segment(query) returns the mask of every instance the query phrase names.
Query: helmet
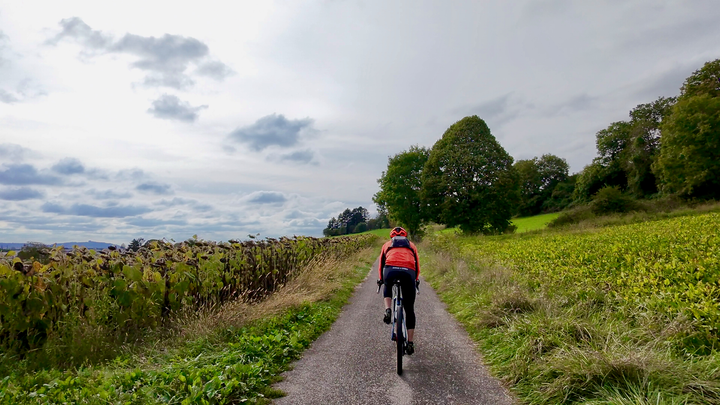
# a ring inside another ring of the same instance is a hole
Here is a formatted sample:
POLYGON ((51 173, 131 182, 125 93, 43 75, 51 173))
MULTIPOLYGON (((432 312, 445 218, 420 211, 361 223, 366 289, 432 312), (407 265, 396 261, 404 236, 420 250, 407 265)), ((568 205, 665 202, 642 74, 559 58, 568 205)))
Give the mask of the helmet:
POLYGON ((390 237, 392 238, 396 236, 400 236, 407 237, 407 233, 404 228, 400 227, 395 227, 397 228, 392 229, 390 233, 390 237))

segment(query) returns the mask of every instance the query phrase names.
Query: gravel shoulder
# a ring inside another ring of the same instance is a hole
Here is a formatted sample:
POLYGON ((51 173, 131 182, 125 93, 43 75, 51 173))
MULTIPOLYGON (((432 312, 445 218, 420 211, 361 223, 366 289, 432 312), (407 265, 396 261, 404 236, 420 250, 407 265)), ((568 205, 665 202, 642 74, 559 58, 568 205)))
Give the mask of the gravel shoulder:
POLYGON ((358 287, 331 330, 322 335, 305 353, 303 358, 296 362, 293 369, 283 374, 284 380, 274 386, 288 395, 275 400, 275 404, 513 404, 512 398, 500 382, 489 375, 466 332, 448 312, 433 290, 422 282, 420 295, 416 299, 417 324, 415 338, 416 354, 404 357, 404 371, 402 377, 395 373, 395 345, 390 339, 390 327, 382 322, 383 305, 381 294, 376 294, 375 271, 371 269, 366 279, 358 287))

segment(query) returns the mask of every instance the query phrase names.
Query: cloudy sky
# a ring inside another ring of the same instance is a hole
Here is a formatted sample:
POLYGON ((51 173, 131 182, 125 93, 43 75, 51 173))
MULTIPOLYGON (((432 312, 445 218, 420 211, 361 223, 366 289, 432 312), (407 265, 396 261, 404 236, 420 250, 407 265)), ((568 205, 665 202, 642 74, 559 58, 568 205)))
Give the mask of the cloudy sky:
POLYGON ((135 237, 183 240, 195 234, 204 239, 223 240, 248 236, 319 235, 331 216, 360 205, 375 211, 371 200, 388 157, 416 144, 431 147, 451 124, 469 114, 483 117, 500 143, 516 160, 552 153, 568 160, 572 172, 580 171, 595 155, 594 134, 614 121, 625 119, 630 108, 661 96, 676 95, 685 78, 704 63, 720 57, 720 10, 717 0, 679 0, 371 1, 315 0, 168 2, 156 1, 0 1, 0 242, 57 242, 95 240, 125 244, 135 237))

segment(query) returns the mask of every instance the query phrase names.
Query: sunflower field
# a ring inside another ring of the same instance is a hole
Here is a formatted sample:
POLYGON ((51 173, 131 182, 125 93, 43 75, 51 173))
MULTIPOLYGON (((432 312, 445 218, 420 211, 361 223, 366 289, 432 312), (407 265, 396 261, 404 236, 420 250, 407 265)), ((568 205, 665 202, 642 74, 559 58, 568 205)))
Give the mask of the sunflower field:
POLYGON ((62 328, 63 321, 70 315, 90 325, 101 325, 119 331, 159 326, 175 311, 181 308, 198 308, 204 305, 220 304, 235 299, 253 301, 261 299, 286 283, 295 273, 315 260, 320 260, 328 255, 344 256, 371 245, 375 239, 375 234, 351 237, 327 238, 296 237, 243 242, 235 241, 219 243, 196 240, 173 244, 162 241, 152 241, 136 252, 112 248, 96 251, 81 247, 68 251, 59 246, 48 250, 49 259, 46 264, 35 261, 23 262, 13 251, 0 256, 0 340, 6 343, 23 345, 22 349, 41 347, 49 332, 62 328))

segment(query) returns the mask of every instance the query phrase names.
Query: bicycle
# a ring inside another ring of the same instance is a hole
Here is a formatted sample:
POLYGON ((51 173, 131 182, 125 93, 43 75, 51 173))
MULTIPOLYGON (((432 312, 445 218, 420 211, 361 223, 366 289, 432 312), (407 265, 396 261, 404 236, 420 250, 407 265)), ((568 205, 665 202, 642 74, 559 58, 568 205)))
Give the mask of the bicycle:
MULTIPOLYGON (((392 317, 391 340, 396 342, 397 356, 397 374, 402 375, 402 359, 405 354, 405 347, 407 340, 407 328, 405 323, 404 310, 402 302, 402 291, 401 284, 399 279, 395 279, 392 286, 392 317)), ((379 285, 376 293, 380 293, 381 285, 379 285)), ((419 293, 419 288, 415 290, 419 293)))

